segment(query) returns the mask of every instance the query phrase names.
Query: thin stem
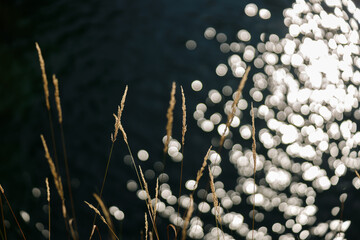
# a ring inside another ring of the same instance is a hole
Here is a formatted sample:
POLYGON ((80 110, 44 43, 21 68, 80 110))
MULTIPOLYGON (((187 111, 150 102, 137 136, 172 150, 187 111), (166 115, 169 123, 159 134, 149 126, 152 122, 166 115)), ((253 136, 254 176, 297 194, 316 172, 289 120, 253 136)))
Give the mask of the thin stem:
POLYGON ((102 240, 98 227, 97 226, 95 227, 96 229, 100 240, 102 240))
MULTIPOLYGON (((138 179, 140 185, 142 190, 144 190, 144 188, 141 182, 140 176, 137 169, 133 155, 130 147, 127 141, 125 141, 126 145, 128 149, 129 154, 130 154, 132 162, 136 172, 138 179)), ((153 228, 155 232, 155 234, 158 240, 159 240, 159 237, 155 222, 154 221, 153 217, 150 217, 153 227, 153 228)), ((150 209, 150 208, 149 204, 146 204, 148 209, 149 215, 150 216, 152 216, 150 209)))
POLYGON ((63 150, 65 167, 67 180, 67 185, 69 193, 70 200, 72 213, 75 229, 76 233, 78 233, 77 223, 76 218, 75 210, 73 198, 71 186, 71 180, 69 170, 67 155, 66 147, 65 142, 64 132, 63 128, 63 124, 64 123, 60 122, 61 138, 63 150))
POLYGON ((6 201, 13 216, 18 226, 24 240, 26 240, 26 238, 23 232, 17 219, 14 213, 8 200, 4 192, 2 190, 2 193, 6 201))
POLYGON ((52 115, 50 109, 48 109, 48 116, 50 128, 51 133, 52 145, 54 154, 55 164, 56 165, 56 169, 60 172, 58 158, 57 154, 56 145, 54 129, 52 118, 52 115))
POLYGON ((49 235, 49 240, 51 239, 51 212, 50 201, 50 197, 48 200, 48 221, 49 235))
MULTIPOLYGON (((112 144, 110 150, 109 156, 107 162, 106 168, 104 176, 102 183, 102 185, 99 195, 100 199, 102 196, 102 195, 104 187, 108 172, 110 162, 114 146, 114 142, 116 141, 112 141, 112 144)), ((97 214, 95 213, 92 226, 96 225, 95 224, 96 218, 97 218, 97 214)), ((99 203, 97 203, 97 207, 96 208, 100 207, 99 206, 99 203)))
POLYGON ((5 237, 5 240, 7 240, 6 229, 5 225, 4 216, 3 208, 2 199, 0 195, 0 202, 1 214, 3 227, 4 233, 4 235, 3 240, 5 237))
POLYGON ((0 228, 0 231, 1 239, 4 240, 4 237, 2 232, 0 228))
MULTIPOLYGON (((182 183, 183 169, 183 158, 181 161, 180 179, 179 188, 179 195, 178 199, 180 199, 182 187, 182 183)), ((177 212, 179 216, 180 214, 180 205, 178 202, 178 207, 177 212)), ((184 159, 183 151, 184 153, 184 146, 182 146, 182 155, 184 159)), ((177 233, 176 231, 175 238, 173 239, 177 239, 177 233)), ((178 230, 178 227, 177 228, 178 230)))

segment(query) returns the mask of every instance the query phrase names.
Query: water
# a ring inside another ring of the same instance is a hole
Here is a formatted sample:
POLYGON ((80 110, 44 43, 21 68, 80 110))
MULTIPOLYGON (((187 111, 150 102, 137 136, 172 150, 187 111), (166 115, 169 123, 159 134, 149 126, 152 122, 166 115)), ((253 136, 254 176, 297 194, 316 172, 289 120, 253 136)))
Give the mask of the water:
MULTIPOLYGON (((226 63, 230 54, 221 53, 217 40, 205 40, 203 33, 209 26, 227 35, 227 42, 235 41, 238 30, 247 29, 251 34, 250 44, 256 47, 262 32, 273 33, 282 38, 288 30, 283 23, 283 9, 291 6, 291 1, 255 2, 259 8, 270 9, 271 19, 266 21, 248 17, 243 13, 247 2, 228 1, 221 4, 214 1, 180 2, 173 1, 148 3, 144 1, 109 3, 105 4, 99 1, 73 3, 68 1, 59 1, 55 3, 41 2, 36 5, 19 1, 3 5, 6 13, 3 30, 1 72, 5 73, 0 94, 3 98, 0 105, 2 117, 6 122, 2 131, 2 167, 0 171, 1 181, 16 212, 24 211, 30 215, 30 221, 21 224, 28 238, 40 238, 47 227, 47 213, 43 210, 46 203, 44 178, 51 175, 43 155, 39 134, 43 133, 50 143, 50 134, 44 104, 38 61, 34 45, 35 41, 39 42, 45 59, 48 75, 55 73, 59 79, 64 117, 64 125, 78 218, 82 238, 87 237, 91 230, 91 212, 82 201, 95 202, 91 194, 99 190, 110 145, 110 134, 113 130, 113 120, 112 115, 120 101, 125 85, 130 85, 123 121, 134 153, 144 148, 149 154, 149 160, 141 164, 144 169, 154 169, 154 163, 162 160, 162 145, 161 140, 165 133, 166 113, 172 80, 184 86, 188 110, 188 133, 185 150, 185 179, 194 179, 212 138, 218 136, 217 132, 203 133, 192 116, 198 103, 206 100, 209 90, 216 89, 220 92, 226 84, 236 89, 239 80, 229 74, 222 78, 218 77, 215 70, 220 63, 226 63), (191 84, 196 78, 203 82, 203 89, 199 92, 192 91, 191 84), (184 44, 189 40, 194 40, 197 45, 195 50, 189 51, 184 44)), ((116 227, 124 239, 137 239, 144 223, 143 214, 146 210, 143 202, 137 200, 136 193, 127 190, 128 180, 135 179, 135 174, 122 158, 128 153, 122 141, 117 141, 104 194, 105 203, 109 206, 117 206, 125 215, 124 222, 116 221, 116 227)), ((315 204, 319 209, 316 215, 318 223, 338 219, 338 214, 332 215, 332 209, 340 205, 339 197, 343 192, 348 194, 344 210, 344 220, 353 220, 346 237, 353 240, 359 234, 356 228, 358 222, 356 211, 359 194, 352 184, 354 176, 350 170, 333 188, 317 195, 315 204)), ((52 190, 53 202, 52 210, 53 216, 52 239, 63 239, 64 228, 56 192, 52 190)), ((229 162, 223 153, 221 167, 226 174, 220 176, 228 191, 236 187, 237 170, 229 162)), ((256 224, 257 229, 263 225, 268 227, 267 232, 272 235, 271 227, 281 233, 282 226, 272 224, 284 221, 283 214, 276 211, 268 213, 257 208, 264 216, 264 220, 256 224)), ((166 171, 170 177, 169 183, 176 197, 179 172, 179 164, 168 161, 166 171)), ((245 223, 251 223, 249 213, 251 207, 243 197, 241 204, 234 210, 243 215, 245 223)), ((181 135, 181 111, 179 103, 175 110, 174 137, 179 140, 181 135)), ((11 225, 9 232, 15 238, 16 227, 8 210, 4 212, 11 225)), ((223 112, 222 104, 212 104, 209 100, 208 112, 223 112)), ((250 82, 245 86, 246 99, 252 99, 249 93, 254 83, 250 82)), ((200 218, 213 225, 214 221, 210 214, 203 214, 200 218)), ((241 121, 250 124, 249 114, 241 121)), ((267 125, 257 121, 259 130, 267 125)), ((153 188, 156 184, 154 179, 148 182, 153 188)), ((243 147, 250 147, 251 142, 245 142, 243 147)), ((267 154, 263 149, 259 149, 259 154, 267 154)), ((107 231, 100 222, 102 233, 107 231)), ((205 224, 204 229, 208 230, 212 227, 205 224)), ((167 221, 159 217, 159 223, 167 221)), ((300 176, 296 181, 303 182, 300 176)), ((260 173, 259 180, 265 176, 260 173)), ((253 67, 252 74, 257 72, 253 67)))

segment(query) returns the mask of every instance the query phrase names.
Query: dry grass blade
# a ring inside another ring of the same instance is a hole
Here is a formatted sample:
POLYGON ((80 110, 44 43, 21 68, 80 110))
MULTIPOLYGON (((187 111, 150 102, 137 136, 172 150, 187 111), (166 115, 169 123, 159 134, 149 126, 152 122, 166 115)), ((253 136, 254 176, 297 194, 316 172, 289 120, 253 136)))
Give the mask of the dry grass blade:
MULTIPOLYGON (((96 200, 100 206, 105 216, 105 218, 108 224, 110 225, 111 229, 115 229, 114 228, 110 215, 110 214, 107 207, 105 205, 101 198, 95 193, 93 195, 96 200)), ((111 235, 113 239, 115 239, 113 235, 111 235)))
POLYGON ((99 229, 97 225, 95 225, 96 230, 98 234, 99 240, 103 240, 102 239, 99 229))
POLYGON ((91 240, 91 238, 92 238, 95 231, 96 225, 93 225, 92 230, 90 235, 89 240, 91 240))
POLYGON ((69 225, 71 236, 74 240, 75 239, 77 238, 77 235, 73 227, 74 219, 71 218, 69 221, 69 225))
MULTIPOLYGON (((7 240, 6 227, 5 228, 4 215, 4 211, 2 202, 2 198, 0 194, 0 205, 1 215, 3 228, 4 234, 4 239, 7 240)), ((0 185, 1 192, 4 193, 2 186, 0 185)))
POLYGON ((255 216, 255 198, 256 184, 255 180, 256 168, 256 149, 255 130, 255 116, 253 106, 253 104, 251 104, 251 108, 252 126, 252 137, 253 141, 252 146, 252 151, 254 164, 253 177, 254 182, 253 199, 253 209, 252 232, 252 239, 254 239, 254 234, 255 216))
POLYGON ((38 53, 40 65, 42 73, 43 85, 45 97, 46 105, 47 109, 50 110, 49 96, 48 83, 48 82, 45 70, 45 63, 42 54, 41 50, 37 42, 35 42, 35 45, 38 53))
POLYGON ((356 169, 355 172, 358 178, 360 179, 360 175, 357 171, 356 169))
POLYGON ((177 239, 177 232, 176 228, 173 224, 169 224, 167 227, 167 239, 169 240, 170 239, 169 232, 169 228, 171 227, 173 229, 174 233, 174 239, 177 239))
POLYGON ((220 140, 220 148, 221 148, 224 142, 225 138, 225 134, 226 132, 229 128, 232 121, 234 117, 236 112, 236 108, 242 95, 242 91, 244 87, 248 77, 248 74, 250 70, 250 65, 246 70, 242 79, 235 94, 235 98, 232 105, 231 112, 228 116, 228 120, 227 121, 226 126, 220 140))
POLYGON ((176 84, 174 81, 172 84, 172 88, 170 96, 169 107, 167 111, 166 118, 167 116, 167 123, 166 128, 167 136, 166 141, 164 145, 164 153, 166 153, 168 149, 168 145, 170 141, 170 137, 172 136, 173 116, 173 112, 175 105, 176 101, 175 98, 176 84))
POLYGON ((94 211, 101 219, 107 226, 116 239, 119 239, 116 235, 113 230, 102 215, 101 214, 97 208, 96 208, 91 204, 86 201, 84 201, 90 208, 94 210, 94 211))
POLYGON ((212 148, 212 146, 210 146, 210 147, 207 152, 207 153, 204 158, 203 163, 200 170, 197 173, 196 182, 196 186, 198 185, 199 181, 203 174, 203 172, 206 166, 208 157, 209 157, 210 152, 212 148))
POLYGON ((55 75, 54 73, 53 75, 53 83, 55 88, 55 92, 54 93, 56 105, 58 113, 58 119, 59 123, 62 123, 62 112, 60 98, 58 82, 58 80, 55 75))
POLYGON ((148 224, 147 215, 145 212, 145 239, 147 240, 148 238, 148 224))
POLYGON ((21 233, 24 240, 26 240, 26 238, 17 219, 15 214, 14 213, 10 204, 10 203, 7 198, 4 190, 2 186, 1 185, 0 183, 0 191, 1 191, 3 196, 4 196, 6 203, 7 201, 7 205, 8 205, 11 212, 14 218, 21 233))
POLYGON ((187 227, 190 221, 190 219, 192 215, 194 209, 193 206, 193 200, 194 202, 193 197, 191 193, 190 198, 190 205, 188 210, 184 221, 184 225, 182 231, 182 240, 185 240, 186 238, 186 233, 187 227))
POLYGON ((48 179, 47 177, 45 180, 47 192, 48 209, 48 223, 49 227, 48 225, 49 231, 49 240, 51 239, 51 214, 50 199, 51 201, 50 193, 50 189, 48 179))

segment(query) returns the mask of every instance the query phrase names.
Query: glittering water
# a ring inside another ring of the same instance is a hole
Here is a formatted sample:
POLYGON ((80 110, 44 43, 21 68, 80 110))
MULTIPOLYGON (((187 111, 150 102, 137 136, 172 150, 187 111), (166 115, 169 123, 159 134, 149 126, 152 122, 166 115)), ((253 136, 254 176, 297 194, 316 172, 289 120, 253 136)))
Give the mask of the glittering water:
MULTIPOLYGON (((360 158, 359 154, 360 134, 357 130, 357 122, 360 118, 359 102, 360 66, 359 30, 360 11, 351 0, 320 0, 302 1, 298 0, 291 7, 283 11, 284 23, 289 32, 284 36, 262 33, 257 45, 251 45, 251 29, 239 29, 236 36, 237 40, 232 42, 227 39, 234 39, 212 27, 205 28, 204 39, 218 42, 220 51, 225 54, 230 54, 226 62, 218 64, 214 70, 219 79, 233 77, 240 79, 244 74, 247 66, 253 66, 247 85, 252 86, 247 94, 251 97, 240 100, 230 129, 226 129, 225 123, 235 97, 235 90, 232 86, 224 84, 223 89, 213 89, 208 92, 208 98, 197 104, 196 109, 192 114, 198 125, 205 133, 214 133, 211 142, 215 147, 219 145, 220 136, 225 132, 224 152, 220 155, 215 151, 211 151, 209 158, 211 171, 215 178, 216 194, 220 202, 219 210, 214 208, 212 195, 208 188, 196 185, 195 179, 186 179, 185 186, 189 191, 196 190, 198 198, 195 202, 196 213, 192 217, 187 234, 194 239, 252 239, 252 204, 256 204, 254 239, 345 239, 345 234, 352 221, 340 218, 340 202, 346 202, 347 193, 340 194, 338 206, 328 209, 320 209, 317 205, 317 197, 336 186, 344 175, 352 176, 353 188, 360 189, 360 181, 353 172, 360 167, 360 158), (249 143, 252 136, 250 117, 250 102, 254 102, 256 119, 258 152, 256 162, 256 185, 253 180, 254 161, 249 143), (230 161, 238 175, 233 186, 229 187, 222 182, 222 174, 227 170, 222 168, 222 161, 230 161), (215 219, 212 223, 204 222, 203 216, 217 214, 221 215, 221 227, 215 225, 215 219), (331 212, 333 218, 324 220, 319 217, 322 211, 331 212), (248 207, 246 211, 237 211, 242 203, 248 207), (281 217, 272 219, 274 214, 281 217), (263 226, 263 222, 271 223, 263 226)), ((190 206, 190 199, 187 193, 177 199, 177 195, 166 182, 168 176, 160 182, 160 198, 156 203, 159 214, 175 225, 183 226, 183 218, 177 214, 176 205, 178 201, 183 211, 190 206)), ((255 3, 245 5, 244 12, 249 18, 259 17, 265 21, 271 19, 271 12, 266 9, 259 9, 255 3)), ((176 139, 171 139, 168 154, 173 161, 178 162, 182 160, 181 145, 176 139)), ((194 80, 190 87, 196 92, 202 91, 203 85, 202 80, 194 80)), ((185 46, 190 52, 198 47, 194 40, 188 40, 185 46)), ((138 152, 139 160, 146 161, 149 155, 144 149, 138 152)), ((127 187, 131 191, 136 191, 138 185, 130 180, 127 187)), ((146 193, 138 189, 137 194, 140 199, 146 199, 146 193)), ((148 173, 148 179, 152 179, 155 175, 148 173)))

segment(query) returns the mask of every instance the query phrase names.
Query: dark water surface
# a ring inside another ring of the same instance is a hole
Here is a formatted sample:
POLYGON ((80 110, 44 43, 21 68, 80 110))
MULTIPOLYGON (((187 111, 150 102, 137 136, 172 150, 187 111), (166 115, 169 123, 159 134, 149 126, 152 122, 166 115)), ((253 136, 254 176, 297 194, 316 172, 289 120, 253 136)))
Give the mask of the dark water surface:
MULTIPOLYGON (((236 87, 238 80, 230 77, 225 80, 217 78, 214 69, 220 63, 226 61, 227 55, 220 52, 217 42, 205 40, 203 36, 204 30, 211 26, 235 39, 237 31, 243 27, 252 33, 254 44, 258 41, 260 33, 276 33, 282 37, 287 31, 283 23, 282 9, 292 6, 290 1, 254 1, 259 7, 265 7, 271 11, 273 19, 264 23, 260 18, 247 18, 243 10, 248 1, 214 1, 210 0, 188 1, 43 1, 34 2, 24 1, 0 2, 0 79, 1 153, 0 181, 16 213, 23 210, 30 214, 30 223, 20 222, 28 239, 43 239, 42 235, 35 225, 40 222, 47 228, 45 177, 51 177, 48 165, 44 156, 39 135, 43 133, 50 146, 50 132, 44 100, 41 76, 34 42, 38 42, 42 49, 48 75, 55 73, 59 79, 64 120, 64 127, 69 160, 81 238, 86 240, 91 230, 92 212, 82 201, 95 202, 91 194, 99 190, 111 144, 109 135, 113 130, 113 114, 120 102, 125 85, 130 85, 123 120, 130 144, 135 154, 139 149, 146 149, 150 155, 150 160, 142 164, 146 168, 151 168, 154 162, 162 159, 162 138, 165 134, 166 114, 172 82, 183 85, 187 97, 188 117, 188 134, 185 151, 185 179, 193 178, 201 164, 204 154, 211 143, 209 134, 204 134, 197 126, 192 114, 197 103, 205 101, 209 89, 221 89, 226 83, 236 87), (202 79, 204 90, 197 94, 191 90, 190 83, 196 79, 202 79), (190 39, 197 41, 197 50, 188 51, 184 43, 190 39), (33 188, 39 188, 42 194, 37 199, 32 195, 33 188)), ((122 140, 116 142, 103 197, 108 206, 117 205, 125 214, 125 220, 114 224, 123 239, 139 239, 139 233, 144 225, 143 214, 146 210, 143 202, 137 199, 136 194, 125 189, 128 179, 135 179, 135 172, 123 162, 123 158, 128 152, 122 140)), ((318 208, 330 208, 318 217, 323 221, 332 218, 330 211, 337 204, 339 193, 350 192, 345 208, 344 218, 353 220, 347 235, 348 239, 357 239, 360 233, 356 226, 360 219, 350 211, 360 208, 359 198, 355 199, 354 188, 350 178, 333 190, 332 195, 318 195, 318 208)), ((59 205, 59 200, 53 187, 52 192, 52 239, 64 239, 66 235, 59 205)), ((169 184, 176 187, 179 180, 179 164, 168 163, 167 172, 171 177, 169 184)), ((178 104, 175 110, 174 136, 179 140, 181 135, 181 110, 178 104)), ((19 239, 15 223, 6 207, 4 216, 11 224, 8 234, 9 239, 19 239)), ((222 179, 229 184, 233 181, 230 169, 229 179, 222 179)), ((99 222, 100 229, 106 237, 106 228, 99 222)), ((282 216, 274 216, 274 222, 282 216)), ((65 177, 62 165, 61 172, 65 177)))

